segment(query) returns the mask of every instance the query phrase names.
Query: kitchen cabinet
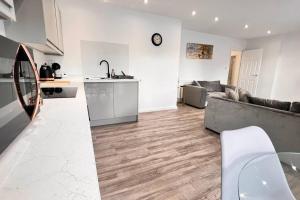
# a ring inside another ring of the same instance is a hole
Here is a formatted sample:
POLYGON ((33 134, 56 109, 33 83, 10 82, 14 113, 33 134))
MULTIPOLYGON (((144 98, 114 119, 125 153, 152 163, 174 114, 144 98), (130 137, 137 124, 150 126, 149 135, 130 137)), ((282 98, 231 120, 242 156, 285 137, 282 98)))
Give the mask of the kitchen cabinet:
POLYGON ((115 117, 133 116, 137 114, 138 110, 138 97, 137 93, 138 89, 138 85, 134 82, 128 82, 130 83, 125 82, 121 83, 117 82, 119 83, 114 83, 114 111, 115 117))
POLYGON ((1 108, 7 105, 12 102, 13 98, 13 87, 12 82, 0 82, 0 108, 1 108))
POLYGON ((57 25, 58 41, 58 47, 63 53, 64 49, 63 41, 62 24, 62 16, 61 11, 58 5, 54 6, 56 7, 56 13, 57 25))
POLYGON ((139 85, 138 81, 115 81, 107 82, 103 82, 85 82, 85 90, 91 126, 98 126, 110 124, 115 124, 120 123, 138 121, 138 89, 139 85))
POLYGON ((19 0, 14 3, 17 8, 16 13, 17 22, 5 22, 6 36, 14 40, 19 41, 46 54, 55 55, 63 55, 64 52, 62 36, 62 31, 61 12, 58 4, 59 0, 19 0))
POLYGON ((90 83, 85 85, 85 90, 86 94, 89 113, 90 119, 94 121, 99 120, 113 118, 114 116, 114 108, 113 110, 114 102, 114 90, 113 86, 115 86, 111 83, 101 83, 103 84, 95 83, 90 83))
POLYGON ((16 21, 15 10, 14 5, 14 1, 12 0, 0 0, 0 19, 16 21))
POLYGON ((59 46, 58 43, 58 36, 56 14, 55 0, 43 0, 43 5, 44 21, 45 25, 46 39, 50 42, 57 47, 59 46))

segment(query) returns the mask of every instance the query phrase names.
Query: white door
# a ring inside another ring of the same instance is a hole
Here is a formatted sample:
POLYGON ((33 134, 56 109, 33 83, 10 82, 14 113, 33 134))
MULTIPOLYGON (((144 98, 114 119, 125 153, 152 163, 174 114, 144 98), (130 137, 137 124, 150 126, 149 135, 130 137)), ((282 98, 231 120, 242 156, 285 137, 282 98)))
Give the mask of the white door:
POLYGON ((251 93, 252 95, 256 95, 256 91, 257 89, 260 72, 260 70, 262 62, 263 51, 262 49, 258 49, 256 50, 248 50, 243 52, 242 57, 240 71, 238 87, 245 89, 251 93))

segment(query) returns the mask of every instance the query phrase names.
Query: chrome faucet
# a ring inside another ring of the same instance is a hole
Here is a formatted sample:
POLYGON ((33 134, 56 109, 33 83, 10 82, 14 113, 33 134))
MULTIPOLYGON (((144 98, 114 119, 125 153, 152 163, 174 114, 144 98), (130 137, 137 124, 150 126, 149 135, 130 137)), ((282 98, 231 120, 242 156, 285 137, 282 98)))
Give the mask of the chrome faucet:
POLYGON ((100 67, 104 61, 107 65, 107 78, 110 78, 110 70, 108 61, 104 60, 103 59, 100 63, 100 67))

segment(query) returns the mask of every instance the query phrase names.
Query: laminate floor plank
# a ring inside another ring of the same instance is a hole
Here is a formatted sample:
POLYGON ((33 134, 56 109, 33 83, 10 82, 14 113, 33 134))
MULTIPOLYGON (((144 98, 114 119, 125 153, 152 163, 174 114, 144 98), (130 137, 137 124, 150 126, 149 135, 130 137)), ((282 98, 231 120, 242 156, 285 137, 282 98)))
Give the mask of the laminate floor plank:
POLYGON ((139 122, 98 127, 92 129, 93 141, 102 200, 215 200, 220 199, 221 169, 221 157, 220 140, 218 135, 204 128, 204 110, 200 110, 192 107, 180 105, 177 110, 171 110, 139 114, 139 122))

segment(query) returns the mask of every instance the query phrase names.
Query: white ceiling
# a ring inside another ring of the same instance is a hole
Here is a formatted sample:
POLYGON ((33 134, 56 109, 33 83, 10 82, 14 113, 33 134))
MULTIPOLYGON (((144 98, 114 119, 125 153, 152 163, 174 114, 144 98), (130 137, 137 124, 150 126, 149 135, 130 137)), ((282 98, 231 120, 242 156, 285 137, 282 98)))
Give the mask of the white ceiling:
POLYGON ((144 4, 144 0, 99 0, 111 4, 136 10, 148 12, 155 14, 172 17, 182 20, 184 29, 185 28, 202 32, 241 38, 253 38, 267 35, 267 30, 272 30, 272 35, 285 33, 300 30, 300 0, 149 0, 147 5, 144 4), (216 16, 220 18, 219 22, 215 24, 214 19, 216 16), (198 11, 195 17, 192 16, 192 10, 198 11), (247 30, 243 29, 245 24, 250 25, 247 30))

